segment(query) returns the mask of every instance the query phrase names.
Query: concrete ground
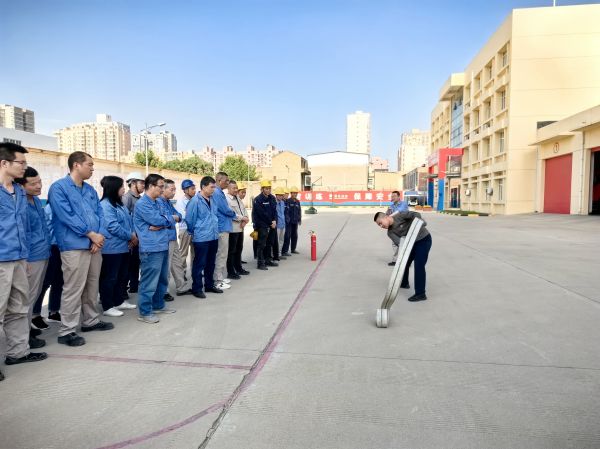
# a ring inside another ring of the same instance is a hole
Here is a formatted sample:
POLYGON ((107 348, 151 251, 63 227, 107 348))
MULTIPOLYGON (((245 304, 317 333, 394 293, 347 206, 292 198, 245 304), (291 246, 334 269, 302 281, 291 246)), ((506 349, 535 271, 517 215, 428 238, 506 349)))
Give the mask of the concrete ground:
MULTIPOLYGON (((0 385, 0 449, 64 448, 249 449, 276 448, 599 448, 600 436, 600 217, 541 215, 506 217, 461 217, 424 213, 434 240, 428 266, 427 302, 411 303, 404 300, 413 292, 402 290, 392 310, 388 329, 375 328, 375 312, 383 298, 390 274, 391 243, 372 221, 373 210, 321 209, 316 216, 307 216, 300 230, 300 254, 263 273, 247 265, 253 272, 222 295, 209 295, 207 300, 179 296, 172 305, 177 311, 154 326, 137 322, 135 311, 111 320, 116 326, 115 331, 86 333, 87 345, 75 349, 56 344, 56 325, 44 333, 50 358, 43 362, 1 368, 7 377, 0 385), (318 233, 319 262, 309 261, 308 230, 318 233)), ((247 237, 245 259, 251 262, 250 241, 247 237)))

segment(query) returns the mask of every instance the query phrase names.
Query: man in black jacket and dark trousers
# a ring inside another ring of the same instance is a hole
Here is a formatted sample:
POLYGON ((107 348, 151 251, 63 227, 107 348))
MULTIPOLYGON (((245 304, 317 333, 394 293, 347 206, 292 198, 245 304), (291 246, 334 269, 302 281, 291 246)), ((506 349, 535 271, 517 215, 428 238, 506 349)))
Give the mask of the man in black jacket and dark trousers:
POLYGON ((261 193, 253 200, 252 215, 252 219, 254 228, 258 233, 257 257, 258 261, 257 268, 261 270, 267 270, 267 266, 277 267, 279 265, 271 260, 271 247, 268 245, 269 231, 276 228, 276 210, 273 206, 271 192, 271 181, 261 181, 261 193))

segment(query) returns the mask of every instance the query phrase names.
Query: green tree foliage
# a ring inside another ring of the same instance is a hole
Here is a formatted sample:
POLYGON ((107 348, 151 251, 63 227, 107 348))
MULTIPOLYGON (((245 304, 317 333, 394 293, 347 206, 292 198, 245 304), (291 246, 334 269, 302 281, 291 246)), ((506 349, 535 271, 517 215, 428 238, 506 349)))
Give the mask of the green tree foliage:
POLYGON ((257 181, 258 177, 255 166, 250 165, 250 167, 242 156, 228 156, 223 163, 219 166, 219 170, 227 173, 230 179, 238 181, 243 181, 248 179, 257 181))
POLYGON ((176 160, 167 162, 163 164, 163 168, 178 171, 197 174, 204 176, 209 175, 213 175, 214 171, 213 165, 209 162, 202 159, 196 155, 192 156, 192 157, 180 160, 176 160))
MULTIPOLYGON (((156 155, 152 150, 148 150, 148 163, 150 167, 158 168, 162 168, 163 164, 162 162, 156 155)), ((145 152, 139 152, 134 155, 134 162, 138 165, 146 166, 146 159, 145 152)))

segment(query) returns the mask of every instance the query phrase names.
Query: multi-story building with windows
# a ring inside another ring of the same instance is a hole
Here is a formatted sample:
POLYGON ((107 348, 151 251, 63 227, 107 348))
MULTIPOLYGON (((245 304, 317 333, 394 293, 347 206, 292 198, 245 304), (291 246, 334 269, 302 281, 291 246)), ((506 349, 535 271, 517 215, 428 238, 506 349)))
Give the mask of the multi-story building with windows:
POLYGON ((0 104, 0 127, 35 133, 35 122, 34 111, 10 105, 4 104, 0 104))
POLYGON ((429 131, 424 131, 417 129, 412 129, 411 132, 403 133, 401 137, 401 144, 398 153, 398 171, 404 175, 416 168, 421 166, 426 162, 429 150, 431 139, 431 135, 429 131))
POLYGON ((371 116, 369 112, 357 111, 354 113, 347 115, 347 138, 346 151, 357 153, 370 154, 371 150, 371 116))
POLYGON ((539 124, 559 120, 600 103, 600 38, 597 31, 600 18, 600 5, 583 5, 518 9, 513 11, 464 70, 463 85, 451 77, 442 90, 440 100, 432 115, 432 152, 446 147, 463 149, 460 189, 460 201, 463 208, 493 213, 510 214, 531 212, 535 211, 536 171, 536 132, 539 124), (462 143, 457 145, 460 140, 459 125, 462 112, 462 143), (462 111, 458 103, 461 96, 462 111))
POLYGON ((199 157, 209 162, 211 162, 216 169, 224 162, 227 157, 232 156, 241 156, 250 165, 257 167, 271 167, 273 157, 281 152, 274 146, 269 144, 264 151, 256 150, 254 146, 248 145, 245 152, 235 151, 233 146, 225 146, 221 152, 215 151, 213 147, 205 146, 198 154, 199 157))
POLYGON ((168 131, 162 131, 159 133, 154 134, 150 133, 146 133, 134 134, 132 137, 132 153, 144 152, 146 149, 146 144, 148 149, 154 152, 162 159, 168 159, 167 153, 170 154, 177 152, 177 139, 175 135, 168 131))
POLYGON ((131 136, 130 127, 124 124, 112 121, 111 116, 106 114, 97 114, 96 118, 96 122, 90 122, 75 124, 54 132, 58 140, 59 151, 64 152, 83 151, 95 158, 116 161, 123 161, 127 160, 131 149, 131 136))

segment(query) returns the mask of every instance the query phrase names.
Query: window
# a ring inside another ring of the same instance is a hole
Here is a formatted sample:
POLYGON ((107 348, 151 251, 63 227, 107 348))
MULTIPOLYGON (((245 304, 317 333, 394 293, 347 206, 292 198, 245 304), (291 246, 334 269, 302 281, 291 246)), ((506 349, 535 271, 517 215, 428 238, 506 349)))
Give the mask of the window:
POLYGON ((506 131, 502 130, 497 133, 498 139, 498 152, 499 154, 504 153, 505 149, 505 132, 506 131))
POLYGON ((480 90, 481 88, 481 78, 479 74, 475 79, 475 90, 476 92, 480 90))
POLYGON ((501 66, 504 67, 508 64, 508 52, 507 50, 503 50, 500 55, 501 62, 501 66))
POLYGON ((491 118, 491 101, 487 101, 484 105, 484 109, 485 119, 486 121, 491 118))
POLYGON ((474 162, 479 160, 480 159, 479 148, 479 144, 474 144, 472 147, 473 151, 472 152, 472 157, 471 162, 474 162))
POLYGON ((483 150, 484 156, 485 158, 490 157, 490 140, 491 139, 487 138, 483 140, 483 150))
POLYGON ((504 186, 504 179, 498 179, 497 181, 497 185, 496 189, 497 197, 498 201, 503 201, 504 199, 504 192, 503 194, 504 186))
POLYGON ((506 109, 506 90, 503 90, 498 93, 499 97, 498 98, 498 102, 499 110, 502 111, 505 109, 506 109))

